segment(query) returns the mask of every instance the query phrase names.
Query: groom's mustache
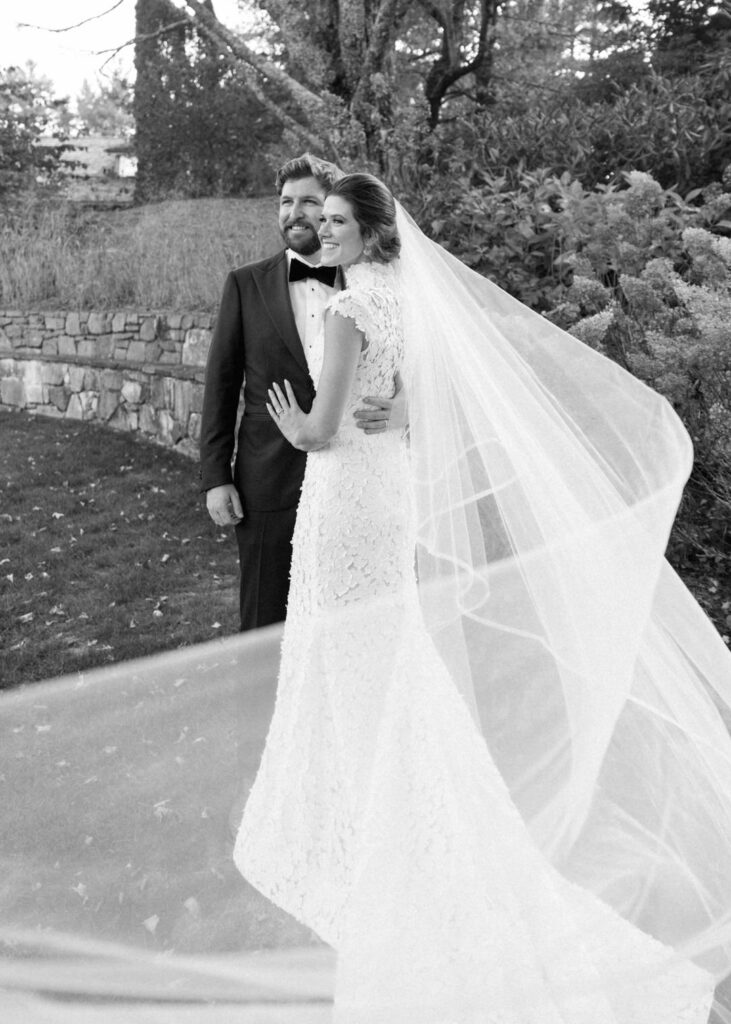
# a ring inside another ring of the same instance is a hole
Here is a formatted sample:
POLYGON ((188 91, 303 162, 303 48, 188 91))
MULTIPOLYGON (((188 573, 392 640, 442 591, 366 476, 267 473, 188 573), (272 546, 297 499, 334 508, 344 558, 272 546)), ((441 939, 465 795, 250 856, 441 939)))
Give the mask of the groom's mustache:
POLYGON ((304 218, 295 220, 287 221, 284 226, 285 230, 291 227, 300 226, 309 228, 314 231, 315 230, 311 223, 304 218))

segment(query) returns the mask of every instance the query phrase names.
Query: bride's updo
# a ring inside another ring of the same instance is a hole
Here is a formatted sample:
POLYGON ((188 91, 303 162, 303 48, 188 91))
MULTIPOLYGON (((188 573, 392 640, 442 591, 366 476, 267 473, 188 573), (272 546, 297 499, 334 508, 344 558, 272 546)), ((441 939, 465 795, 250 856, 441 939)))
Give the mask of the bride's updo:
POLYGON ((395 259, 399 254, 401 245, 396 226, 396 208, 394 198, 384 184, 374 176, 366 173, 352 173, 344 176, 334 183, 328 194, 338 196, 350 203, 363 238, 365 255, 373 261, 387 263, 395 259))

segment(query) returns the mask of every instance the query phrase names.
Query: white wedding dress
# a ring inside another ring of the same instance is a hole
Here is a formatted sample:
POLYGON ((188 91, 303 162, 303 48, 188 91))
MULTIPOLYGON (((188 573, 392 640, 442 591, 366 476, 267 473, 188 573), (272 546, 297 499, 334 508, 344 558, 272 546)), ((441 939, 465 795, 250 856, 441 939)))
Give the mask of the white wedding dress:
MULTIPOLYGON (((361 263, 347 270, 347 288, 331 299, 331 308, 354 319, 367 338, 340 431, 325 449, 309 455, 295 532, 291 584, 276 705, 262 762, 246 807, 235 847, 235 862, 248 881, 339 951, 334 1013, 335 1024, 706 1024, 713 995, 713 978, 630 924, 592 894, 565 880, 534 844, 468 708, 434 647, 421 615, 414 566, 414 528, 408 443, 394 431, 368 436, 354 426, 352 412, 366 395, 389 394, 405 353, 393 268, 361 263)), ((310 366, 316 382, 322 365, 322 339, 310 366)))

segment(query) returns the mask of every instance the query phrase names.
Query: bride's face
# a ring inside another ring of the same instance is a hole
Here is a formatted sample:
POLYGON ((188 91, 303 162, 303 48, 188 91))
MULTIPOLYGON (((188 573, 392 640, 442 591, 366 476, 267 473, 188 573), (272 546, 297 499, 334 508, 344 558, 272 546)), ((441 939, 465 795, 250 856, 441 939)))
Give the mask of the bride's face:
POLYGON ((334 265, 347 266, 362 260, 364 245, 360 227, 355 218, 351 204, 340 196, 329 196, 325 200, 320 221, 319 235, 321 247, 320 254, 321 265, 334 266, 334 265))

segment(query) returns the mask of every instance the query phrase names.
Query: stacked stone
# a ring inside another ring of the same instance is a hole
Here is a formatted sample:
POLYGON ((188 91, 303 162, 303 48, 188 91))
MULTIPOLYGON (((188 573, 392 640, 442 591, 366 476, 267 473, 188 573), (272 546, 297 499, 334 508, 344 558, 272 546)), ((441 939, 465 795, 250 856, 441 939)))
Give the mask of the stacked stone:
POLYGON ((212 316, 204 313, 165 314, 128 311, 106 312, 87 311, 32 313, 9 310, 0 312, 0 408, 21 409, 43 415, 105 422, 116 429, 138 430, 155 440, 194 456, 199 438, 204 368, 212 332, 212 316))

